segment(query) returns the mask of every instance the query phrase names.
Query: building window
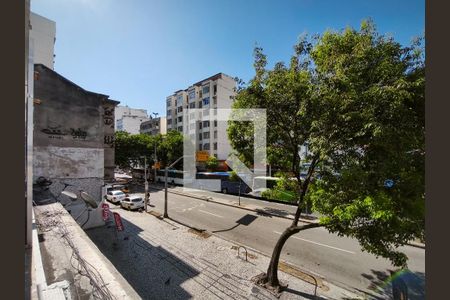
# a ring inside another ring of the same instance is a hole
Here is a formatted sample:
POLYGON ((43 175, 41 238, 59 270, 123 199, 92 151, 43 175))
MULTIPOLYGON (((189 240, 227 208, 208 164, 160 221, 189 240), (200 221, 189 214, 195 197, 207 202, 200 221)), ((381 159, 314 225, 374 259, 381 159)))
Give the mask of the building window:
POLYGON ((202 89, 202 93, 204 94, 208 94, 210 90, 210 89, 209 85, 205 85, 207 86, 203 86, 202 89))
POLYGON ((214 85, 213 88, 213 94, 216 95, 217 93, 217 85, 214 85))
POLYGON ((202 140, 202 135, 203 134, 199 133, 199 140, 202 140))
POLYGON ((199 122, 199 129, 202 129, 202 122, 199 122))
POLYGON ((183 128, 181 125, 179 128, 178 126, 178 131, 181 132, 182 132, 183 128))
POLYGON ((215 156, 213 157, 218 158, 218 155, 216 154, 213 155, 215 156))
POLYGON ((171 116, 171 112, 172 113, 170 109, 168 110, 167 111, 167 116, 171 116))
POLYGON ((179 106, 177 110, 178 112, 178 113, 183 111, 183 107, 181 106, 179 106))
POLYGON ((177 97, 176 104, 178 106, 182 106, 183 104, 183 97, 182 95, 178 95, 177 97))
POLYGON ((210 144, 209 143, 205 143, 203 146, 203 150, 210 150, 210 144))
POLYGON ((209 139, 210 137, 210 132, 204 132, 203 135, 204 140, 205 139, 209 139))
POLYGON ((182 116, 179 116, 178 118, 178 122, 182 122, 182 116))
POLYGON ((199 147, 199 151, 202 151, 202 144, 200 142, 199 147))
POLYGON ((198 104, 198 107, 201 108, 202 108, 202 101, 200 100, 198 104))
POLYGON ((214 138, 217 139, 217 131, 214 131, 214 138))
POLYGON ((214 143, 213 145, 213 149, 216 150, 217 150, 217 143, 214 143))
POLYGON ((203 121, 203 126, 204 128, 208 128, 210 125, 209 121, 203 121))
POLYGON ((171 99, 168 99, 167 102, 167 106, 170 107, 171 105, 171 99))
POLYGON ((205 109, 203 112, 203 116, 209 116, 209 112, 210 110, 209 109, 205 109))
POLYGON ((214 127, 217 127, 217 120, 214 120, 214 127))
POLYGON ((194 99, 195 97, 195 90, 193 90, 189 92, 189 99, 194 99))
POLYGON ((203 105, 209 105, 209 101, 210 99, 211 98, 207 97, 203 99, 203 105))
POLYGON ((191 108, 195 108, 195 102, 193 102, 189 104, 190 109, 191 108))

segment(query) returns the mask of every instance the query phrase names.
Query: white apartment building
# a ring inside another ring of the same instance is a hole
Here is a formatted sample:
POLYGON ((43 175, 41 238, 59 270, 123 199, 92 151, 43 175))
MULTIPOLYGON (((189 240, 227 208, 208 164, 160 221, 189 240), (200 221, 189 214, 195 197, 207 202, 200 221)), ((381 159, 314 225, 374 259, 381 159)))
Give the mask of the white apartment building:
POLYGON ((54 46, 56 38, 56 24, 55 22, 37 14, 31 12, 30 16, 30 20, 31 30, 29 31, 30 47, 33 53, 33 64, 42 64, 53 70, 54 68, 54 46))
POLYGON ((162 134, 163 135, 167 133, 166 118, 167 117, 160 117, 156 118, 152 118, 149 120, 141 123, 140 128, 140 133, 152 135, 162 134))
POLYGON ((196 151, 208 152, 209 156, 215 156, 218 160, 223 161, 227 159, 231 149, 227 136, 226 130, 228 125, 226 121, 218 121, 214 116, 218 113, 213 109, 230 109, 232 104, 235 93, 236 82, 233 78, 223 73, 219 73, 193 84, 185 90, 178 90, 172 95, 166 98, 167 116, 167 130, 177 130, 184 133, 191 132, 195 129, 196 134, 196 151), (210 120, 199 120, 196 125, 191 124, 188 126, 195 126, 196 128, 183 128, 183 110, 198 109, 203 109, 203 117, 210 120), (213 114, 211 117, 206 114, 213 114))
POLYGON ((115 131, 125 131, 131 134, 140 134, 140 127, 141 123, 149 120, 146 109, 137 109, 131 108, 127 106, 117 106, 115 112, 115 131))

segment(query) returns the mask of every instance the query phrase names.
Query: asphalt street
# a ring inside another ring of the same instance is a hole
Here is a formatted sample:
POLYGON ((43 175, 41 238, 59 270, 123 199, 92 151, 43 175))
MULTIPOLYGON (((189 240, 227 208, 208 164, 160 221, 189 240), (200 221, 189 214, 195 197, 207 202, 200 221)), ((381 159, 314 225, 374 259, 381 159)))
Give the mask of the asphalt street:
MULTIPOLYGON (((389 261, 361 251, 361 248, 357 240, 328 233, 325 228, 316 228, 301 232, 291 237, 283 248, 282 259, 303 269, 321 276, 333 283, 348 288, 372 294, 372 286, 381 285, 390 274, 389 270, 394 270, 389 261)), ((229 240, 248 246, 264 253, 270 255, 277 240, 282 231, 290 225, 291 221, 286 219, 252 212, 184 196, 169 193, 168 213, 171 218, 198 228, 207 230, 229 240)), ((415 284, 414 288, 420 295, 425 278, 425 249, 408 246, 399 249, 409 257, 408 265, 413 275, 415 284)), ((162 213, 164 208, 164 191, 152 191, 149 210, 153 210, 162 213)))

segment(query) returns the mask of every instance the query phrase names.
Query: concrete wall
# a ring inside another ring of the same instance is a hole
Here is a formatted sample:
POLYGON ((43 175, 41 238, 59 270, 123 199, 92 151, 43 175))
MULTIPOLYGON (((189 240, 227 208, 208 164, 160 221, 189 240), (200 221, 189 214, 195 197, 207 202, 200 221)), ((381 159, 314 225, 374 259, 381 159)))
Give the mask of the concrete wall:
MULTIPOLYGON (((49 188, 55 195, 59 195, 62 182, 74 184, 73 190, 79 195, 79 190, 83 190, 90 194, 100 204, 104 173, 104 136, 103 103, 108 96, 86 91, 58 74, 42 65, 35 65, 34 94, 34 117, 33 162, 33 174, 34 180, 41 176, 48 178, 54 183, 49 188)), ((104 225, 101 215, 101 208, 93 209, 89 222, 82 228, 86 228, 104 225)), ((85 203, 80 199, 69 208, 74 217, 80 215, 85 209, 85 203)), ((81 224, 85 223, 83 218, 87 217, 86 212, 77 221, 81 224)))
POLYGON ((114 180, 115 158, 114 138, 115 138, 114 131, 114 124, 115 108, 118 103, 119 102, 115 101, 108 100, 103 103, 103 111, 104 135, 104 177, 105 181, 110 181, 114 180))
POLYGON ((35 13, 31 12, 30 17, 30 21, 32 28, 30 31, 30 38, 34 45, 34 63, 39 63, 43 64, 52 69, 54 69, 54 47, 56 32, 56 23, 35 13))

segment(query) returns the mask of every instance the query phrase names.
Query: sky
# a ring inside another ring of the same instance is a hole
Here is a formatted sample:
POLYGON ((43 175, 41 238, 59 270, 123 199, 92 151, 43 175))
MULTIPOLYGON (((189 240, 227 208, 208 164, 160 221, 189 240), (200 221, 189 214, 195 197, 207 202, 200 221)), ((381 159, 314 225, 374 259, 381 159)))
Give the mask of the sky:
POLYGON ((348 0, 344 1, 328 0, 240 0, 126 0, 31 0, 31 10, 36 13, 56 22, 55 62, 54 70, 89 91, 105 94, 129 107, 146 109, 148 113, 157 112, 161 116, 166 114, 165 99, 175 91, 186 88, 194 83, 220 72, 248 81, 254 76, 253 61, 253 49, 256 44, 264 49, 270 67, 279 61, 288 62, 300 34, 320 34, 327 30, 341 30, 348 26, 358 29, 363 19, 370 18, 374 21, 379 32, 393 36, 395 40, 405 45, 409 44, 412 38, 423 34, 425 29, 425 2, 416 0, 401 1, 391 0, 348 0))

